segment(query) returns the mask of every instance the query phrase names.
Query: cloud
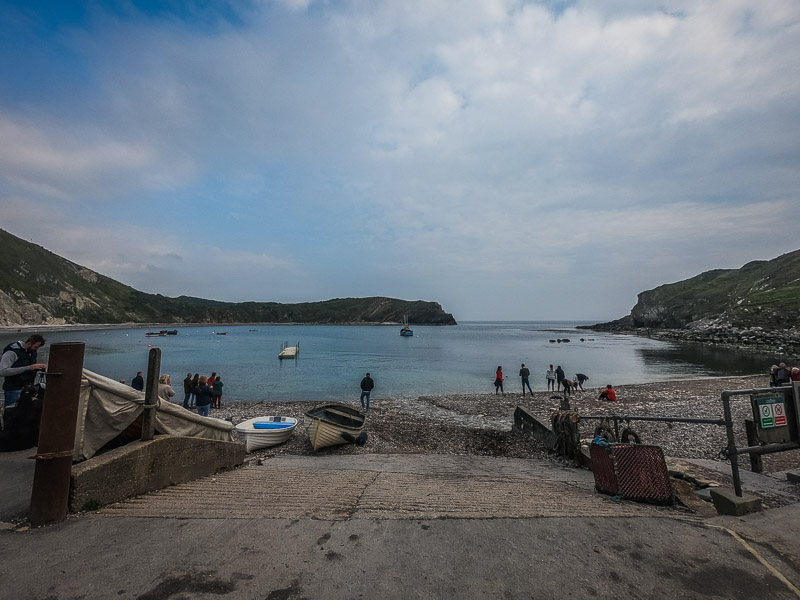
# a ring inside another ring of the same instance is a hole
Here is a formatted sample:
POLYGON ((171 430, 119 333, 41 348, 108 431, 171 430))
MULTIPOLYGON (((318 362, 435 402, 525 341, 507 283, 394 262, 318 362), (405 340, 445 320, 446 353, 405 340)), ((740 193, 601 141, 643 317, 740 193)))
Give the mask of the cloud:
POLYGON ((403 297, 450 298, 473 318, 489 317, 501 301, 515 317, 544 317, 570 308, 578 317, 586 289, 614 279, 618 284, 602 309, 614 313, 645 286, 795 249, 789 228, 799 177, 800 79, 790 77, 800 53, 796 31, 800 10, 795 2, 637 2, 399 1, 375 4, 284 1, 236 4, 236 18, 210 10, 201 20, 92 7, 85 22, 54 29, 54 39, 36 39, 36 65, 14 60, 0 84, 0 107, 0 192, 4 220, 21 222, 10 205, 20 201, 60 220, 47 233, 56 245, 151 291, 247 299, 247 294, 307 298, 390 293, 403 297), (69 74, 47 72, 59 55, 74 58, 69 74), (38 77, 37 93, 14 86, 30 72, 38 77), (215 286, 201 276, 211 268, 225 281, 215 286), (60 94, 70 76, 82 84, 60 94), (556 284, 546 295, 538 286, 543 280, 556 284))

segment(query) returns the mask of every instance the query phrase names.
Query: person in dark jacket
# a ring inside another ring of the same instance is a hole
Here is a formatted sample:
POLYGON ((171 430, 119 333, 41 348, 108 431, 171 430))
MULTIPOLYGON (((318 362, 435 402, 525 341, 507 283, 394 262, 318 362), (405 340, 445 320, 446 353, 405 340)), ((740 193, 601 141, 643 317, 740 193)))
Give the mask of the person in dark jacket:
POLYGON ((3 350, 0 360, 0 376, 4 377, 3 387, 4 395, 4 406, 15 405, 19 399, 23 388, 34 383, 37 371, 46 370, 47 364, 37 362, 37 351, 45 344, 45 340, 41 335, 33 334, 24 342, 19 341, 7 345, 3 350))
POLYGON ((561 390, 562 381, 565 379, 565 372, 559 364, 555 370, 556 376, 557 385, 556 390, 559 391, 561 390))
POLYGON ((192 377, 192 373, 187 373, 187 377, 184 379, 183 383, 185 398, 184 396, 183 407, 187 409, 190 407, 190 402, 192 398, 193 393, 192 392, 194 385, 192 377))
POLYGON ((530 374, 530 370, 522 362, 519 374, 521 378, 522 382, 522 394, 524 398, 525 392, 526 385, 531 395, 533 394, 529 381, 530 374))
POLYGON ((576 373, 574 379, 578 384, 579 388, 582 390, 584 389, 583 384, 585 382, 589 380, 588 376, 582 373, 576 373))
POLYGON ((207 377, 203 376, 199 376, 198 384, 194 389, 194 393, 196 400, 197 413, 201 416, 208 416, 211 405, 213 401, 213 389, 207 385, 207 377))
POLYGON ((362 407, 365 411, 369 411, 370 401, 370 394, 374 386, 374 382, 368 371, 365 376, 362 380, 360 385, 361 391, 360 401, 362 407))
POLYGON ((144 384, 143 373, 141 372, 137 372, 136 376, 132 379, 131 383, 131 387, 139 391, 144 391, 144 384))

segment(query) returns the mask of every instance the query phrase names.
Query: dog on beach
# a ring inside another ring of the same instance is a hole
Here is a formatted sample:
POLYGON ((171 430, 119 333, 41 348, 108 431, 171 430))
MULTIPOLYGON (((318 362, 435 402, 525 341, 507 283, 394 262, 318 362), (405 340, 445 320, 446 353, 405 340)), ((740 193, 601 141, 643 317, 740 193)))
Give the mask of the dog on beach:
POLYGON ((578 389, 578 381, 568 379, 564 378, 561 383, 563 386, 565 395, 569 395, 573 392, 578 389))

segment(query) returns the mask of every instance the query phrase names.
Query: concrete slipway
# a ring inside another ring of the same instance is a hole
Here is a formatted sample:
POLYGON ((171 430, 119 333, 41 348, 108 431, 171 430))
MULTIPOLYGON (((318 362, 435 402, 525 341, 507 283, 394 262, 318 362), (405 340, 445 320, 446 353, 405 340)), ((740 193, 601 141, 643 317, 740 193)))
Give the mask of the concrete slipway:
POLYGON ((595 492, 592 473, 546 461, 476 457, 407 455, 285 456, 135 498, 43 528, 33 529, 11 519, 25 511, 33 463, 30 451, 0 456, 0 472, 7 484, 0 488, 0 513, 7 529, 0 533, 0 599, 153 599, 448 598, 800 598, 800 503, 786 503, 793 490, 789 489, 780 507, 744 517, 709 517, 677 507, 657 507, 616 500, 595 492))

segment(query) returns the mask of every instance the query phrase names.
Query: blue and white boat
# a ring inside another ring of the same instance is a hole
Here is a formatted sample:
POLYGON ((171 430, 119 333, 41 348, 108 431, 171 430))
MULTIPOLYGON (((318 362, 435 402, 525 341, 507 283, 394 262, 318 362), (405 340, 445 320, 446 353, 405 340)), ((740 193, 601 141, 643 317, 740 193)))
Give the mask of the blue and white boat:
POLYGON ((270 415, 252 418, 242 422, 235 426, 235 430, 245 443, 247 452, 249 453, 259 449, 276 445, 284 442, 289 439, 297 425, 298 420, 292 417, 270 415))

